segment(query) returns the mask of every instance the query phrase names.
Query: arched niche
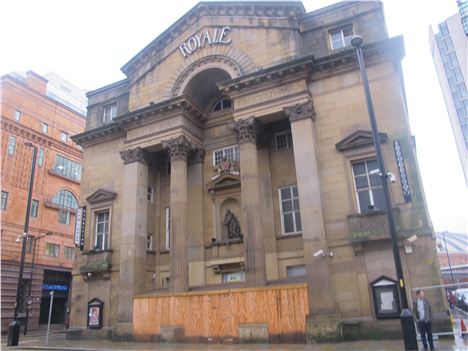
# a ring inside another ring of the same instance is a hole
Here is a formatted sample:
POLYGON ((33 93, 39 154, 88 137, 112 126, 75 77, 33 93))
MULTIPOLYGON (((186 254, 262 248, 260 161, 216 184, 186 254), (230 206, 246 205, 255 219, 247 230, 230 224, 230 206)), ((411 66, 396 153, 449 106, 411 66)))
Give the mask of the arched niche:
POLYGON ((235 241, 239 241, 243 238, 230 238, 227 232, 225 222, 226 214, 228 210, 238 222, 240 228, 241 233, 244 231, 243 226, 241 220, 241 215, 240 204, 237 198, 229 197, 220 202, 217 213, 218 221, 215 221, 218 223, 217 234, 217 240, 222 242, 226 242, 234 240, 235 241))

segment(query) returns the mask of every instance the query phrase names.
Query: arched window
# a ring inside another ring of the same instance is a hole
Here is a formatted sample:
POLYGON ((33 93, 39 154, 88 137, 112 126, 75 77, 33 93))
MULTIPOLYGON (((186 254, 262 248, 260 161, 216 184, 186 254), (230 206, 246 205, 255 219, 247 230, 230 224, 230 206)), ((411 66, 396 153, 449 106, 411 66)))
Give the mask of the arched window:
POLYGON ((70 191, 63 189, 62 189, 54 195, 53 200, 52 198, 52 203, 60 207, 61 208, 74 210, 78 208, 78 204, 77 200, 74 195, 70 191))
POLYGON ((211 109, 210 112, 216 112, 221 111, 226 109, 230 109, 232 107, 232 103, 231 99, 227 98, 228 97, 224 97, 220 99, 215 103, 214 104, 211 109))

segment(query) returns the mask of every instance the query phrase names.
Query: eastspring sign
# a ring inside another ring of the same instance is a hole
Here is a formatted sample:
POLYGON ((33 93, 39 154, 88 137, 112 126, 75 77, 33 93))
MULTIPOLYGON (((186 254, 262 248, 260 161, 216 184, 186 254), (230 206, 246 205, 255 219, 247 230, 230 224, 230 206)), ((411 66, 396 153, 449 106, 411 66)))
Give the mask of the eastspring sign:
POLYGON ((232 42, 231 38, 227 38, 230 31, 230 26, 225 26, 221 28, 215 28, 210 31, 208 30, 199 34, 197 34, 191 37, 186 41, 179 45, 179 48, 183 56, 186 57, 192 54, 197 50, 202 48, 206 45, 213 45, 228 44, 232 42))

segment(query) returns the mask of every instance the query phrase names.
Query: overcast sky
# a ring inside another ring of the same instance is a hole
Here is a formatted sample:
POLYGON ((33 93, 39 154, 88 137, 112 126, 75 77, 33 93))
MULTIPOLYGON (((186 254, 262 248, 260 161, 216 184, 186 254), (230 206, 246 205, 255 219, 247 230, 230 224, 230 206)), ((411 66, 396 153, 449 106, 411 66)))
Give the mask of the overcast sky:
MULTIPOLYGON (((124 78, 120 68, 157 36, 198 2, 190 0, 159 1, 153 0, 112 1, 108 0, 1 0, 0 5, 0 33, 2 48, 0 59, 0 75, 15 71, 33 70, 41 75, 53 71, 83 89, 92 90, 124 78)), ((428 34, 428 25, 435 25, 457 12, 456 0, 420 1, 384 0, 386 19, 390 36, 404 35, 406 54, 403 64, 411 127, 416 138, 418 157, 431 218, 436 231, 468 232, 468 193, 445 106, 429 49, 428 34)), ((326 0, 305 0, 303 5, 310 11, 335 2, 326 0)))

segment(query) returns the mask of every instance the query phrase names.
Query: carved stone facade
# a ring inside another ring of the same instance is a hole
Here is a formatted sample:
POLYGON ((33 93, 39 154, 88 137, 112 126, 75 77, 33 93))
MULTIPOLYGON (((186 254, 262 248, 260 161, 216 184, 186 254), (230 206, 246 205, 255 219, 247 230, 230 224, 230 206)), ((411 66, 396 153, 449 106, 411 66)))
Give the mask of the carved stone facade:
MULTIPOLYGON (((409 235, 418 234, 410 254, 401 252, 408 288, 440 284, 437 265, 426 265, 427 260, 438 261, 405 111, 404 91, 399 68, 404 52, 401 37, 388 38, 379 2, 344 2, 307 14, 300 2, 273 2, 263 3, 199 3, 123 67, 127 80, 90 92, 88 131, 73 138, 84 148, 85 170, 80 205, 89 205, 85 234, 85 251, 93 247, 96 236, 106 235, 110 247, 104 280, 83 282, 79 264, 75 268, 71 322, 72 332, 91 337, 108 336, 148 340, 172 332, 191 340, 238 341, 254 330, 267 331, 270 342, 324 341, 382 333, 400 336, 398 319, 379 319, 370 284, 383 276, 396 280, 391 247, 383 227, 379 185, 374 173, 375 156, 355 51, 348 47, 333 48, 329 35, 343 22, 365 39, 364 51, 373 83, 378 82, 379 89, 374 92, 382 146, 389 170, 396 174, 403 161, 413 197, 405 203, 400 186, 391 185, 392 200, 398 214, 400 246, 409 235), (243 297, 236 301, 256 301, 253 321, 242 316, 230 326, 233 336, 221 329, 233 301, 216 305, 217 298, 203 299, 204 295, 217 296, 229 289, 243 297), (268 316, 269 299, 281 295, 291 307, 299 302, 306 319, 298 318, 279 327, 268 316), (103 330, 90 330, 86 324, 86 303, 95 299, 104 302, 103 330), (104 107, 116 101, 122 111, 108 124, 101 123, 104 107), (181 309, 187 299, 196 299, 210 304, 184 313, 181 309), (170 298, 175 316, 151 302, 170 298), (158 322, 149 325, 137 312, 143 310, 153 314, 158 322), (399 165, 392 146, 397 139, 399 147, 399 165), (300 299, 287 294, 300 290, 300 299)), ((430 297, 432 304, 443 307, 444 295, 434 292, 430 297)), ((439 306, 436 313, 439 327, 448 319, 439 306)), ((78 260, 86 269, 92 260, 79 253, 78 260)))

